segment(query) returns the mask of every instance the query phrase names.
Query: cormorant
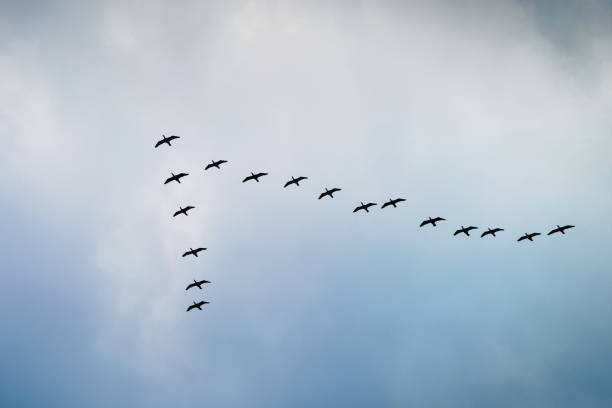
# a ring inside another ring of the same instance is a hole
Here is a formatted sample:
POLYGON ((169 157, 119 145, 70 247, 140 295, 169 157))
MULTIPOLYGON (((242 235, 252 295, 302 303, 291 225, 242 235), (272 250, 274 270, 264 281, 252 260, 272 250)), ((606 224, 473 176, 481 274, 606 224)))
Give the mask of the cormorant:
POLYGON ((395 208, 396 208, 397 203, 404 201, 406 201, 407 200, 402 198, 399 198, 395 199, 389 199, 389 201, 384 203, 381 208, 382 209, 383 209, 388 206, 391 205, 395 208))
POLYGON ((469 232, 472 230, 479 228, 474 226, 465 227, 461 226, 461 229, 456 230, 453 235, 455 236, 461 233, 463 233, 467 236, 469 236, 469 232))
POLYGON ((197 304, 194 300, 193 304, 188 307, 186 311, 188 312, 193 309, 197 308, 198 310, 202 310, 201 308, 204 304, 208 304, 211 302, 203 301, 197 302, 197 304))
POLYGON ((440 217, 433 218, 433 220, 430 216, 429 219, 424 221, 420 224, 420 227, 423 227, 424 225, 431 224, 435 227, 437 222, 445 220, 444 218, 440 217))
POLYGON ((193 287, 197 287, 200 289, 202 289, 202 284, 206 283, 210 283, 209 281, 205 280, 198 281, 194 280, 194 282, 188 285, 185 290, 188 290, 193 287))
POLYGON ((181 178, 186 176, 190 174, 188 173, 180 173, 175 175, 175 174, 171 172, 172 176, 165 180, 164 184, 167 184, 173 181, 175 181, 180 184, 181 183, 180 180, 181 178))
POLYGON ((488 230, 483 232, 481 235, 481 238, 487 235, 491 235, 495 237, 497 232, 504 231, 504 229, 500 228, 496 228, 492 229, 488 228, 488 230))
POLYGON ((547 235, 551 235, 555 233, 560 232, 563 234, 565 234, 565 230, 568 229, 576 227, 572 225, 566 225, 562 227, 558 225, 557 226, 557 227, 549 232, 547 235))
POLYGON ((179 206, 180 209, 173 214, 173 217, 175 217, 180 214, 185 214, 183 215, 188 216, 188 211, 196 207, 192 206, 187 206, 183 208, 184 207, 179 206))
POLYGON ((172 140, 180 138, 179 136, 173 135, 167 137, 164 135, 161 136, 164 137, 155 144, 155 148, 156 148, 165 143, 169 145, 167 146, 171 146, 171 142, 172 140))
POLYGON ((183 253, 182 257, 185 257, 189 255, 194 255, 192 256, 198 257, 198 253, 207 249, 208 248, 203 248, 199 247, 201 248, 195 248, 197 249, 190 248, 190 251, 185 251, 187 252, 183 253))
POLYGON ((374 203, 371 202, 367 204, 365 204, 362 202, 361 201, 361 205, 357 207, 353 210, 353 213, 357 212, 361 210, 366 210, 364 211, 369 212, 368 208, 372 206, 374 206, 378 204, 374 203))
POLYGON ((251 174, 251 175, 246 177, 242 182, 246 182, 250 180, 254 180, 257 182, 259 182, 258 178, 264 176, 268 175, 268 173, 261 172, 256 174, 255 175, 252 171, 251 174))
POLYGON ((305 180, 309 178, 307 177, 301 176, 296 178, 292 177, 291 176, 291 180, 285 183, 284 188, 288 187, 289 185, 294 184, 297 186, 299 186, 299 182, 305 180))
POLYGON ((220 165, 228 162, 226 160, 222 160, 214 161, 213 159, 212 163, 208 164, 205 168, 205 170, 208 170, 210 168, 215 167, 218 169, 220 169, 220 165))
POLYGON ((540 235, 542 234, 540 233, 535 232, 529 234, 525 233, 524 236, 520 237, 517 241, 521 241, 525 239, 528 239, 529 241, 533 241, 533 237, 540 235))
POLYGON ((333 188, 330 190, 329 191, 326 187, 325 189, 326 191, 320 194, 318 198, 320 199, 326 196, 333 198, 333 193, 340 191, 342 190, 339 188, 333 188))

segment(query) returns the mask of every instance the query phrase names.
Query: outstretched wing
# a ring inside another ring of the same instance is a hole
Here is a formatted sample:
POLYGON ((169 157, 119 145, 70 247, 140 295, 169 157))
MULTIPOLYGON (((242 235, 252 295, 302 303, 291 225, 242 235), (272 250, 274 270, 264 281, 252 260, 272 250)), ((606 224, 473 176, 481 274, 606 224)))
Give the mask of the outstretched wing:
POLYGON ((293 181, 295 180, 290 180, 292 181, 289 181, 284 184, 284 188, 285 188, 295 182, 293 181))
POLYGON ((361 206, 359 206, 357 207, 353 210, 353 214, 354 213, 364 208, 361 206))
POLYGON ((429 223, 431 221, 429 220, 424 220, 426 221, 422 221, 422 223, 420 224, 420 228, 421 227, 429 223))
POLYGON ((188 251, 184 253, 183 252, 182 257, 185 257, 191 254, 191 251, 188 251))
POLYGON ((162 144, 166 142, 166 141, 162 139, 162 140, 157 141, 155 145, 155 148, 159 147, 162 144))
POLYGON ((381 209, 383 209, 388 206, 391 205, 391 202, 385 202, 381 207, 381 209))
POLYGON ((255 177, 251 175, 252 176, 248 176, 242 181, 243 183, 253 179, 255 177))
POLYGON ((194 283, 192 283, 188 285, 185 290, 188 290, 193 287, 198 286, 194 283))
POLYGON ((560 230, 556 228, 552 230, 546 235, 551 235, 555 233, 560 231, 560 230))
POLYGON ((214 167, 214 164, 210 163, 212 164, 208 164, 205 168, 205 170, 207 170, 211 168, 212 167, 214 167))

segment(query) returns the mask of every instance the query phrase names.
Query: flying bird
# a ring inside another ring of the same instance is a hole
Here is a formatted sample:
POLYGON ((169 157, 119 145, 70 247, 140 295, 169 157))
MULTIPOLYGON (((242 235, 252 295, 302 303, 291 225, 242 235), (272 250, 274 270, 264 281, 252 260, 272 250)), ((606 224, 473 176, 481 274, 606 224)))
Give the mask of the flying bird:
POLYGON ((395 208, 399 202, 405 201, 407 200, 402 198, 399 198, 395 199, 389 199, 389 201, 384 203, 381 208, 382 209, 383 209, 388 206, 391 205, 395 208))
POLYGON ((565 230, 576 227, 573 225, 566 225, 562 227, 558 225, 557 226, 557 227, 549 232, 547 235, 551 235, 555 233, 560 232, 563 234, 565 234, 565 230))
POLYGON ((220 165, 226 163, 228 163, 229 162, 225 160, 221 160, 215 161, 214 160, 204 168, 207 170, 213 167, 215 167, 218 169, 220 169, 220 165))
POLYGON ((188 290, 193 287, 197 287, 200 289, 202 289, 202 284, 206 283, 210 283, 209 281, 205 280, 198 281, 194 280, 193 283, 191 283, 187 286, 185 290, 188 290))
POLYGON ((192 256, 198 257, 198 253, 207 249, 208 248, 203 248, 199 247, 201 248, 195 248, 197 249, 190 248, 190 250, 183 253, 182 257, 185 257, 189 255, 194 255, 192 256))
POLYGON ((455 231, 453 235, 455 236, 461 233, 463 233, 467 236, 471 236, 469 234, 470 231, 478 228, 479 227, 471 226, 467 227, 461 226, 461 228, 455 231))
POLYGON ((496 228, 492 229, 488 228, 488 230, 483 232, 481 235, 481 238, 487 235, 491 235, 495 237, 497 232, 504 231, 504 229, 500 228, 496 228))
POLYGON ((296 178, 292 177, 291 176, 291 180, 285 183, 284 188, 288 187, 289 185, 294 184, 297 186, 299 186, 299 182, 305 180, 309 178, 307 177, 301 176, 296 178))
POLYGON ((155 144, 155 148, 156 148, 165 143, 169 145, 167 146, 171 146, 171 142, 172 140, 180 138, 179 136, 173 135, 167 137, 164 135, 161 136, 164 137, 155 144))
POLYGON ((193 309, 203 310, 201 308, 204 304, 208 304, 211 302, 203 301, 197 302, 197 304, 194 300, 193 304, 188 307, 186 311, 188 312, 193 309))
POLYGON ((259 182, 258 178, 264 176, 268 175, 268 173, 262 172, 255 174, 252 172, 251 171, 251 175, 246 177, 242 182, 246 182, 250 180, 254 180, 257 182, 259 182))
POLYGON ((431 224, 435 227, 437 222, 442 221, 446 220, 445 219, 441 217, 437 217, 432 219, 430 216, 428 220, 424 220, 420 225, 420 227, 423 227, 424 225, 431 224))
POLYGON ((189 173, 180 173, 175 175, 175 174, 171 172, 172 176, 165 180, 164 184, 167 184, 173 181, 175 181, 180 184, 181 183, 180 180, 181 178, 189 175, 189 173))
POLYGON ((366 210, 364 211, 369 212, 368 208, 372 206, 378 205, 376 204, 378 203, 373 203, 371 202, 367 204, 365 204, 362 202, 361 201, 361 205, 357 207, 353 210, 353 213, 357 212, 361 210, 366 210))
POLYGON ((188 211, 196 207, 192 206, 187 206, 183 208, 184 207, 179 206, 179 210, 174 213, 173 216, 174 217, 175 217, 180 214, 185 214, 183 215, 188 216, 188 211))
POLYGON ((340 191, 342 190, 339 188, 333 188, 330 190, 329 191, 326 187, 325 189, 326 191, 320 194, 318 198, 320 199, 326 196, 333 198, 333 193, 340 191))
POLYGON ((526 233, 525 232, 524 236, 520 237, 517 241, 521 241, 525 239, 528 239, 529 241, 533 241, 533 238, 536 236, 541 235, 541 233, 536 232, 528 234, 526 233))

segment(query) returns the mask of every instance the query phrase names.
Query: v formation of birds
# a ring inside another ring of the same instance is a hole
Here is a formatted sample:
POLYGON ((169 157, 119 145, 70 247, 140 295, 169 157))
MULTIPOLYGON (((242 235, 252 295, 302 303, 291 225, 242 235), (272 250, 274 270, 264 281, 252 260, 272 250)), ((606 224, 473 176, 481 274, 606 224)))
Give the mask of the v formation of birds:
MULTIPOLYGON (((365 203, 360 201, 360 205, 354 207, 353 214, 361 211, 369 213, 371 208, 379 204, 372 202, 365 203)), ((166 179, 164 184, 175 182, 180 184, 182 178, 189 176, 189 173, 182 172, 175 174, 171 172, 171 176, 166 179)), ((162 135, 162 139, 155 144, 155 149, 165 144, 172 146, 172 142, 181 137, 174 135, 168 136, 162 135)), ((269 173, 263 172, 254 173, 252 172, 242 180, 243 183, 251 181, 260 182, 260 178, 267 176, 269 173)), ((430 225, 435 228, 439 222, 447 220, 438 216, 433 218, 429 217, 421 222, 419 227, 430 225)), ((470 232, 479 228, 475 226, 469 226, 465 227, 463 225, 454 232, 453 236, 461 235, 470 236, 470 232)), ((199 257, 199 253, 206 251, 208 249, 203 247, 191 248, 182 254, 182 258, 190 256, 199 257)), ((195 288, 202 289, 203 285, 212 283, 206 280, 194 280, 186 286, 186 291, 195 288)), ((335 187, 330 189, 326 188, 318 197, 319 200, 325 197, 334 198, 333 194, 342 190, 341 188, 335 187)), ((292 185, 300 186, 299 183, 308 179, 308 177, 302 176, 297 177, 293 177, 284 184, 284 189, 292 185)), ((398 204, 407 200, 403 198, 390 199, 381 205, 381 209, 391 206, 396 209, 398 204)), ((497 233, 505 231, 499 227, 489 228, 480 235, 481 238, 488 236, 497 237, 497 233)), ((213 160, 205 166, 205 171, 213 168, 220 169, 223 164, 228 163, 227 160, 213 160)), ((574 225, 557 226, 546 234, 551 235, 558 233, 565 234, 565 231, 575 227, 574 225)), ((173 218, 180 215, 188 216, 189 211, 196 207, 189 205, 184 207, 180 206, 178 210, 173 214, 173 218)), ((525 240, 534 241, 534 237, 542 235, 540 232, 526 233, 517 239, 518 242, 525 240)), ((202 310, 202 306, 209 303, 208 301, 194 301, 187 309, 188 312, 194 309, 202 310)))

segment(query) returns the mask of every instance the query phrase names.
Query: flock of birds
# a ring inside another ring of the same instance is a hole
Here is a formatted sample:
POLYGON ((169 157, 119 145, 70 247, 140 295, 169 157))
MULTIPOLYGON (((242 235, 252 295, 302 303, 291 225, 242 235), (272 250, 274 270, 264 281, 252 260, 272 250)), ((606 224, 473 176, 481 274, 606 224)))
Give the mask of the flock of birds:
MULTIPOLYGON (((181 183, 181 179, 190 174, 182 172, 177 174, 171 172, 171 176, 165 180, 164 184, 168 184, 172 182, 181 183)), ((259 179, 268 175, 265 171, 256 173, 251 172, 249 176, 245 177, 242 182, 254 181, 260 183, 259 179)), ((162 135, 162 139, 155 144, 155 148, 165 144, 171 146, 172 141, 181 137, 174 135, 168 136, 162 135)), ((471 231, 479 228, 475 226, 462 226, 453 233, 453 236, 464 234, 469 237, 471 231)), ((353 213, 361 211, 368 213, 370 208, 379 204, 372 202, 365 203, 361 202, 353 211, 353 213)), ((439 217, 429 218, 421 222, 419 227, 423 227, 431 224, 434 228, 438 222, 445 221, 445 218, 439 217)), ((294 185, 299 186, 301 182, 309 178, 301 175, 300 177, 293 177, 284 184, 284 188, 294 185)), ((552 235, 556 233, 565 234, 565 231, 575 227, 574 225, 557 226, 549 231, 547 235, 552 235)), ((325 197, 334 198, 333 194, 343 189, 335 187, 330 189, 326 188, 318 197, 319 200, 325 197)), ((192 256, 197 257, 199 253, 206 250, 208 248, 199 247, 190 249, 182 254, 182 257, 192 256)), ((398 204, 407 200, 403 198, 390 199, 381 206, 382 209, 390 206, 397 208, 398 204)), ((229 162, 226 160, 214 160, 205 166, 205 171, 212 168, 221 169, 221 165, 229 162)), ((497 233, 505 230, 496 226, 495 228, 489 228, 480 235, 481 238, 490 235, 495 238, 497 233)), ((181 215, 188 216, 188 212, 196 207, 190 205, 185 207, 179 206, 179 210, 174 213, 173 217, 181 215)), ((525 234, 517 239, 518 242, 525 240, 534 241, 534 237, 538 236, 543 234, 537 232, 525 233, 525 234)), ((210 282, 206 280, 194 281, 187 286, 186 290, 197 287, 198 289, 202 289, 202 285, 210 282)), ((202 310, 201 307, 210 302, 206 301, 195 302, 191 305, 187 307, 187 312, 194 309, 202 310)))

